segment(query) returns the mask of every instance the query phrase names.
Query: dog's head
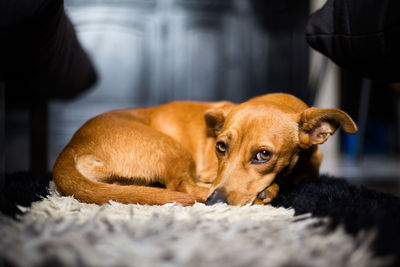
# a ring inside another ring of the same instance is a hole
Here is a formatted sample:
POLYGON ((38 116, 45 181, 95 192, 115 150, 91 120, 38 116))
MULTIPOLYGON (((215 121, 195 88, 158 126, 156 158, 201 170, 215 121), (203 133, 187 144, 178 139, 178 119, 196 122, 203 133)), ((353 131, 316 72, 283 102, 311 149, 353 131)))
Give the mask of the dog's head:
POLYGON ((218 159, 218 171, 217 176, 212 185, 206 204, 211 204, 222 202, 234 205, 242 205, 253 203, 256 199, 258 194, 272 184, 276 176, 282 172, 290 172, 296 164, 301 151, 323 143, 340 127, 347 133, 357 133, 357 128, 353 121, 345 112, 335 109, 306 108, 303 112, 294 112, 290 108, 283 108, 275 104, 266 104, 259 101, 250 101, 239 105, 227 105, 214 109, 208 110, 205 115, 209 135, 214 135, 216 139, 216 152, 218 159))

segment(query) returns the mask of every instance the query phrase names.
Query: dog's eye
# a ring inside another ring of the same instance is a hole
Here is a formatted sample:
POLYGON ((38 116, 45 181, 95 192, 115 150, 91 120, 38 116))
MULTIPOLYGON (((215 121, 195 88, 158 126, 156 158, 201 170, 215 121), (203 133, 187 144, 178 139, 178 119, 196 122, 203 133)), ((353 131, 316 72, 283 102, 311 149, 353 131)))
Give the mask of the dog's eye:
POLYGON ((272 154, 272 153, 266 150, 262 150, 258 152, 257 152, 254 157, 253 162, 258 163, 264 163, 268 161, 271 158, 272 154))
POLYGON ((225 143, 223 142, 217 142, 216 144, 216 148, 217 152, 221 154, 225 154, 225 153, 227 149, 227 147, 225 143))

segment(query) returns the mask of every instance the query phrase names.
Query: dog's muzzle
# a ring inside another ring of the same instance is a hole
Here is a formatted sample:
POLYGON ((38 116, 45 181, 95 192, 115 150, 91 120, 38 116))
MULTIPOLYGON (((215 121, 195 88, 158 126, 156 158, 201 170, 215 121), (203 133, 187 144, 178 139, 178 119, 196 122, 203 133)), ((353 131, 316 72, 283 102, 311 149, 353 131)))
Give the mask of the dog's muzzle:
POLYGON ((207 205, 213 205, 217 203, 222 203, 229 204, 227 200, 226 193, 225 195, 225 190, 221 189, 216 189, 207 199, 205 203, 207 205))

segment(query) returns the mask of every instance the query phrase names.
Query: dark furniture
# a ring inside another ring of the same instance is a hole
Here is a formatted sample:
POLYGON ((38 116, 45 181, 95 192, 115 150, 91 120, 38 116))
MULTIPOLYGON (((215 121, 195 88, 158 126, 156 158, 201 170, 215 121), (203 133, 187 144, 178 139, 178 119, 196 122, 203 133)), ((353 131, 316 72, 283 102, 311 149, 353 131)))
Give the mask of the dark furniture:
POLYGON ((398 15, 400 10, 400 2, 396 0, 384 0, 380 1, 368 0, 363 1, 351 0, 328 0, 322 8, 310 16, 306 29, 306 38, 311 47, 322 53, 343 68, 341 90, 343 108, 348 111, 354 118, 358 118, 359 130, 358 148, 355 153, 358 159, 364 152, 395 153, 400 152, 400 114, 399 110, 400 96, 399 92, 391 89, 400 81, 400 19, 398 15), (369 149, 365 145, 368 136, 374 136, 379 144, 372 144, 369 149), (368 122, 375 123, 368 132, 368 122))
POLYGON ((32 171, 47 172, 47 132, 48 124, 47 104, 50 99, 64 99, 73 98, 83 91, 87 90, 96 80, 96 72, 89 58, 78 42, 73 26, 64 11, 64 0, 41 0, 37 1, 21 0, 8 0, 0 2, 0 72, 3 73, 6 113, 18 109, 29 109, 30 145, 30 167, 32 171))

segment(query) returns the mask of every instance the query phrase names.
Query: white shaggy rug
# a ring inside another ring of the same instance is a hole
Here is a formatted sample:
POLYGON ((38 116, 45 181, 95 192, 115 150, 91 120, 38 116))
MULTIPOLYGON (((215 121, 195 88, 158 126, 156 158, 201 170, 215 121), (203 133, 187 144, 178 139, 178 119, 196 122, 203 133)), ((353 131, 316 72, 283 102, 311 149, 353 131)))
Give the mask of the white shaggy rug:
POLYGON ((294 210, 267 206, 255 206, 235 207, 222 204, 211 206, 197 204, 191 207, 185 207, 175 204, 169 204, 161 206, 126 205, 113 202, 102 206, 81 203, 71 197, 62 197, 51 183, 49 196, 32 204, 31 208, 24 208, 24 213, 17 222, 0 214, 0 258, 4 264, 19 266, 206 266, 383 266, 388 263, 388 258, 375 258, 370 247, 374 236, 373 232, 362 232, 355 238, 348 234, 340 227, 332 232, 327 230, 328 219, 313 218, 309 215, 294 216, 294 210))

